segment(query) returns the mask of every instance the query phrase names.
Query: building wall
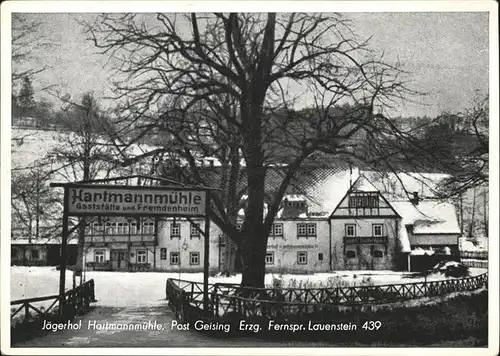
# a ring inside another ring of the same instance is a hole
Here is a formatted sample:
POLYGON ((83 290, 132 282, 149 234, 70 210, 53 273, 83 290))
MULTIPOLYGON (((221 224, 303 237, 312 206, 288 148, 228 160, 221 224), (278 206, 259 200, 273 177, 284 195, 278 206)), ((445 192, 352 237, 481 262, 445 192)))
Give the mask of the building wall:
POLYGON ((91 247, 87 246, 85 250, 85 262, 95 262, 96 251, 104 251, 104 261, 111 261, 111 250, 126 250, 129 255, 124 257, 128 263, 138 263, 137 258, 137 251, 141 250, 145 250, 147 252, 146 263, 150 263, 152 267, 154 263, 154 253, 155 247, 152 245, 147 245, 133 244, 129 247, 124 243, 110 243, 105 246, 93 246, 91 247))
POLYGON ((11 265, 47 265, 47 248, 45 245, 29 244, 11 244, 11 265))
POLYGON ((276 220, 275 223, 279 224, 283 224, 283 236, 269 236, 267 250, 266 252, 274 254, 274 263, 270 264, 266 264, 266 271, 303 272, 325 272, 329 270, 329 227, 327 219, 318 219, 310 218, 308 219, 282 220, 276 220), (298 236, 298 224, 316 224, 316 236, 298 236), (303 260, 299 261, 299 253, 302 253, 301 260, 306 253, 305 264, 303 260))
POLYGON ((399 222, 397 218, 378 218, 374 217, 357 219, 353 218, 339 219, 331 219, 332 248, 332 270, 349 270, 358 269, 363 270, 367 269, 382 270, 389 270, 395 268, 395 258, 398 253, 397 238, 397 225, 399 222), (360 243, 354 243, 344 244, 344 240, 346 224, 354 224, 356 227, 356 236, 363 240, 363 238, 372 238, 373 224, 382 224, 383 228, 383 236, 387 236, 387 244, 379 243, 370 243, 366 244, 360 243), (372 255, 372 251, 382 251, 383 257, 376 257, 372 255), (347 258, 348 251, 352 251, 356 256, 352 258, 347 258))
MULTIPOLYGON (((200 232, 198 236, 191 236, 191 222, 184 219, 175 219, 180 228, 180 234, 176 236, 172 236, 172 229, 173 219, 165 219, 158 224, 158 245, 156 248, 156 269, 161 271, 178 272, 198 272, 203 271, 204 261, 204 248, 205 238, 200 232), (178 259, 173 256, 171 255, 177 255, 178 259)), ((221 231, 212 221, 210 224, 210 241, 209 264, 209 270, 219 270, 219 238, 221 231)), ((204 231, 204 219, 192 220, 204 231)))
MULTIPOLYGON (((48 266, 57 266, 60 262, 60 258, 61 244, 38 244, 34 243, 30 244, 21 244, 11 243, 11 265, 25 265, 48 266)), ((73 265, 76 263, 77 251, 77 244, 67 244, 67 254, 68 258, 67 263, 69 265, 73 265)))

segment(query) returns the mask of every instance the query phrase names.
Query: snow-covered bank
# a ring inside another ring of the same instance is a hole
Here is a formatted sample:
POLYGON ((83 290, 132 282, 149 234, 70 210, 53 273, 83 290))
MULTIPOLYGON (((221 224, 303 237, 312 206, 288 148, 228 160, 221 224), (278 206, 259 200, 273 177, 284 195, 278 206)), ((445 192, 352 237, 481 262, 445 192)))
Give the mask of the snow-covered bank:
MULTIPOLYGON (((163 303, 165 299, 165 286, 167 278, 173 278, 199 282, 203 282, 203 273, 186 273, 144 272, 129 273, 125 272, 86 272, 86 281, 94 278, 98 305, 119 307, 126 306, 149 306, 159 303, 163 303)), ((305 287, 314 288, 369 284, 373 285, 423 282, 425 277, 417 277, 413 274, 408 272, 380 271, 339 271, 330 273, 319 273, 311 275, 293 275, 267 274, 265 282, 267 286, 271 286, 274 279, 282 280, 282 287, 305 287)), ((11 267, 11 300, 44 296, 58 293, 59 283, 59 272, 53 267, 11 267)), ((209 283, 241 283, 241 274, 229 277, 221 276, 210 277, 209 283)), ((72 272, 67 270, 66 279, 66 289, 70 289, 72 285, 72 272)), ((427 281, 446 279, 445 275, 433 274, 427 277, 427 281)), ((471 275, 476 275, 486 272, 482 268, 470 268, 471 275)))

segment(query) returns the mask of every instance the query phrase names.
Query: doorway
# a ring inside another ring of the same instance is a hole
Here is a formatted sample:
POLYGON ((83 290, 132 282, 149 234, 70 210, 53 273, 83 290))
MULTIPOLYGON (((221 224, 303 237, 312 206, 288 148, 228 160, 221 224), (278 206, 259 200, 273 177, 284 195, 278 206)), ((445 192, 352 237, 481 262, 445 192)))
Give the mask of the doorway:
POLYGON ((127 250, 111 250, 111 264, 112 270, 119 271, 124 271, 128 269, 127 250))

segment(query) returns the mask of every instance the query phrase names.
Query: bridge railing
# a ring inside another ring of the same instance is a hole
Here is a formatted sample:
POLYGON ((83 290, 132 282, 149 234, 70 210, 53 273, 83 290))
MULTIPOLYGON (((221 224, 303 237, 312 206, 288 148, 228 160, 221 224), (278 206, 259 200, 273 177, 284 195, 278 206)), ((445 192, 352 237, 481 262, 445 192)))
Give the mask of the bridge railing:
MULTIPOLYGON (((321 288, 306 289, 292 288, 248 288, 233 284, 213 284, 209 285, 210 299, 209 304, 210 310, 202 313, 208 313, 215 317, 226 317, 234 314, 243 317, 263 316, 275 318, 294 315, 309 315, 315 312, 327 311, 342 306, 348 307, 368 305, 388 304, 397 302, 429 297, 443 296, 451 293, 477 290, 486 286, 489 276, 485 273, 477 276, 442 280, 438 281, 353 287, 321 288)), ((167 298, 177 317, 186 318, 186 310, 194 308, 201 312, 203 304, 203 284, 181 280, 168 279, 166 288, 167 298)))
MULTIPOLYGON (((62 299, 59 295, 50 295, 48 296, 20 299, 11 301, 10 305, 16 307, 11 314, 11 323, 20 318, 21 323, 27 323, 34 319, 47 317, 48 315, 55 314, 55 309, 61 303, 57 303, 62 299), (49 305, 47 308, 34 304, 45 301, 49 301, 49 305), (21 318, 18 317, 22 314, 21 318)), ((71 290, 65 292, 63 299, 64 310, 57 311, 64 317, 68 315, 68 317, 86 309, 90 306, 90 303, 95 301, 95 289, 94 280, 91 279, 83 284, 71 290)))

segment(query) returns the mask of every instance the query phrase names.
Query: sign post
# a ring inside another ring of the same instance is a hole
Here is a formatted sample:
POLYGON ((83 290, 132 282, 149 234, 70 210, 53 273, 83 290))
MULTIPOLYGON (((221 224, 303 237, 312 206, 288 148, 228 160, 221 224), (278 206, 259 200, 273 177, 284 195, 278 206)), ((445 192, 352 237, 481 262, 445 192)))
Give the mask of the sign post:
MULTIPOLYGON (((209 305, 208 283, 209 271, 209 260, 210 238, 210 220, 207 213, 205 216, 205 227, 204 232, 205 230, 204 239, 205 237, 204 244, 204 298, 203 305, 204 313, 208 313, 209 305)), ((208 210, 209 198, 206 200, 207 206, 207 212, 208 210)))
POLYGON ((64 195, 64 207, 62 227, 62 237, 61 250, 60 273, 59 296, 59 314, 62 315, 65 307, 65 291, 66 271, 68 255, 67 247, 68 233, 68 214, 67 210, 69 193, 67 188, 65 188, 64 195))
MULTIPOLYGON (((92 184, 92 181, 72 183, 51 183, 50 187, 64 187, 64 207, 59 288, 60 310, 61 314, 65 308, 65 284, 68 253, 67 248, 69 235, 76 227, 69 231, 68 222, 70 216, 78 216, 82 217, 93 216, 140 217, 144 216, 153 217, 205 217, 204 266, 204 299, 203 306, 206 313, 209 308, 208 277, 209 273, 210 225, 210 220, 208 216, 209 200, 209 188, 190 187, 168 187, 164 185, 138 186, 110 184, 92 184)), ((133 178, 140 178, 144 176, 133 176, 94 181, 101 183, 105 181, 115 181, 133 178)), ((160 178, 146 177, 150 180, 164 181, 160 178)))

